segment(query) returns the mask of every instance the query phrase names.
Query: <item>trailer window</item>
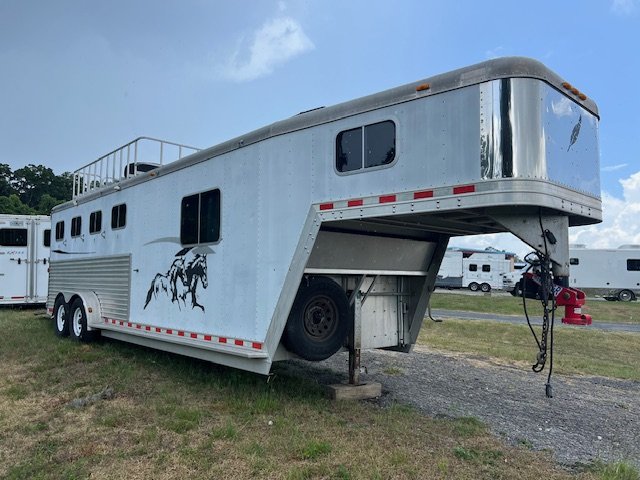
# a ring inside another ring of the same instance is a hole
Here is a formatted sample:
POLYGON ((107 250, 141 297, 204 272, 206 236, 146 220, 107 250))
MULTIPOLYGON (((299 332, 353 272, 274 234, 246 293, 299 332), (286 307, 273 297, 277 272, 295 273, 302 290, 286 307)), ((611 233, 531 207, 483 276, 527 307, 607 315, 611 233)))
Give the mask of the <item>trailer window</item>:
POLYGON ((475 264, 469 264, 469 271, 475 272, 476 270, 477 272, 477 265, 475 264))
POLYGON ((381 166, 393 162, 395 155, 395 124, 391 120, 339 132, 336 139, 336 169, 340 172, 350 172, 372 167, 381 166))
POLYGON ((209 191, 188 196, 182 199, 181 208, 181 232, 180 237, 182 245, 191 245, 217 242, 220 237, 220 189, 215 189, 209 191))
POLYGON ((27 229, 19 228, 4 228, 0 230, 0 246, 15 247, 27 247, 27 229))
POLYGON ((43 246, 46 247, 50 247, 51 241, 51 229, 45 229, 43 233, 43 246))
POLYGON ((627 259, 627 270, 630 271, 640 271, 640 259, 627 259))
POLYGON ((579 265, 579 258, 570 258, 569 262, 571 266, 572 265, 579 265))
POLYGON ((102 212, 100 211, 95 211, 90 214, 90 223, 89 228, 90 234, 95 234, 101 232, 102 212))
POLYGON ((81 233, 81 220, 82 220, 80 216, 72 218, 71 223, 71 237, 76 237, 80 235, 81 233))
POLYGON ((56 235, 55 237, 57 241, 63 240, 64 236, 64 221, 60 221, 56 223, 56 235))
POLYGON ((121 204, 113 207, 111 217, 111 229, 117 229, 124 228, 126 225, 126 204, 121 204))
POLYGON ((490 272, 491 270, 491 266, 489 264, 486 264, 482 265, 482 271, 485 272, 490 272))

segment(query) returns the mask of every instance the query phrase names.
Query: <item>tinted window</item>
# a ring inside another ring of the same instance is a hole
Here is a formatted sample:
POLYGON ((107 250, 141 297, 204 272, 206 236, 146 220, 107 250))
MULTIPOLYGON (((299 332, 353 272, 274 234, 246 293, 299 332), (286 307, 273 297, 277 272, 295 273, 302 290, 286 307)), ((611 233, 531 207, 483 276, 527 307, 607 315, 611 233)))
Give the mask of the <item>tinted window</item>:
POLYGON ((337 139, 336 167, 338 171, 343 172, 356 170, 362 168, 362 128, 353 129, 339 133, 337 139))
POLYGON ((72 218, 71 225, 71 237, 76 237, 80 235, 81 233, 81 217, 80 216, 72 218))
POLYGON ((56 223, 56 240, 62 240, 64 237, 64 221, 60 221, 56 223))
POLYGON ((216 189, 209 191, 192 195, 183 198, 181 204, 181 243, 186 245, 217 242, 220 237, 220 191, 216 189))
POLYGON ((477 265, 475 264, 470 264, 469 267, 469 271, 475 272, 476 270, 477 272, 477 265))
POLYGON ((491 266, 487 264, 483 264, 485 265, 482 265, 482 271, 485 272, 490 272, 491 270, 491 266))
POLYGON ((571 266, 572 265, 579 265, 579 258, 570 258, 569 262, 571 266))
POLYGON ((111 228, 113 229, 124 228, 126 224, 126 204, 115 205, 112 209, 111 222, 111 228))
POLYGON ((23 247, 27 246, 27 229, 23 228, 4 228, 0 230, 0 246, 15 247, 23 247))
POLYGON ((183 197, 181 207, 181 244, 194 244, 198 243, 199 194, 183 197))
POLYGON ((45 229, 44 232, 43 239, 43 243, 44 247, 50 247, 51 241, 51 230, 49 229, 45 229))
POLYGON ((364 136, 364 142, 366 147, 365 164, 365 168, 383 165, 391 163, 395 157, 395 124, 390 121, 383 122, 371 125, 365 127, 364 136))
POLYGON ((360 169, 379 166, 391 163, 395 157, 395 124, 391 121, 386 121, 340 132, 336 139, 336 169, 340 172, 356 171, 360 169))
POLYGON ((95 211, 97 212, 92 212, 90 215, 90 221, 89 230, 92 235, 101 231, 102 213, 101 211, 95 211))
POLYGON ((627 270, 630 271, 640 271, 640 259, 627 259, 627 270))

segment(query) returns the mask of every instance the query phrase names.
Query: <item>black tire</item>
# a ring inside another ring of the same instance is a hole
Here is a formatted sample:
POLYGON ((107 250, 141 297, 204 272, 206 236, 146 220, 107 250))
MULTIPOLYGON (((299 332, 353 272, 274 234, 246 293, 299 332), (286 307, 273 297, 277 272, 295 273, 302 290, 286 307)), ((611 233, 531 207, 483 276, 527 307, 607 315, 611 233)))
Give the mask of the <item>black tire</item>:
POLYGON ((635 297, 632 291, 626 289, 619 291, 617 297, 619 301, 624 302, 628 302, 633 301, 635 297))
POLYGON ((471 291, 476 292, 478 291, 480 287, 478 283, 474 282, 471 282, 468 287, 471 291))
POLYGON ((491 286, 487 283, 482 283, 480 287, 480 288, 482 292, 487 293, 491 291, 491 286))
POLYGON ((309 277, 303 281, 298 291, 285 327, 283 338, 284 345, 287 349, 305 359, 312 361, 319 361, 328 358, 337 352, 344 344, 352 323, 352 312, 346 295, 342 288, 332 280, 326 277, 309 277))
POLYGON ((94 341, 97 337, 98 333, 97 331, 89 331, 87 327, 87 318, 85 308, 82 299, 78 298, 73 301, 71 305, 68 323, 69 325, 69 334, 72 339, 86 343, 94 341))
POLYGON ((56 300, 54 306, 53 313, 53 317, 55 328, 55 332, 58 337, 65 337, 69 336, 69 308, 61 295, 56 300))

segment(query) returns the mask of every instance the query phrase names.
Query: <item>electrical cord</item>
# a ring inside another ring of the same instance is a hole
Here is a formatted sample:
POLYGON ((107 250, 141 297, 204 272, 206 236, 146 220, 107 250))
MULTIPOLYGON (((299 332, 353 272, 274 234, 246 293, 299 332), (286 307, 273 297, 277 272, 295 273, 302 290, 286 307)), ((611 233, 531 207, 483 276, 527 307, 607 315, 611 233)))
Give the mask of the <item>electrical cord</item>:
POLYGON ((548 398, 553 398, 553 391, 551 383, 551 377, 553 369, 553 332, 555 321, 555 311, 557 307, 554 291, 553 275, 548 250, 547 239, 549 235, 550 242, 555 243, 553 235, 550 231, 544 230, 541 213, 539 211, 539 222, 544 245, 544 254, 535 251, 525 255, 525 261, 529 264, 522 279, 522 292, 524 312, 530 330, 538 347, 538 353, 536 359, 536 363, 532 366, 532 370, 537 373, 541 372, 545 366, 548 353, 549 359, 549 370, 545 387, 545 393, 548 398), (543 321, 540 339, 536 334, 529 317, 526 304, 526 275, 532 268, 535 272, 536 266, 539 270, 540 286, 540 298, 543 308, 543 321), (551 298, 551 308, 549 304, 549 298, 551 298))

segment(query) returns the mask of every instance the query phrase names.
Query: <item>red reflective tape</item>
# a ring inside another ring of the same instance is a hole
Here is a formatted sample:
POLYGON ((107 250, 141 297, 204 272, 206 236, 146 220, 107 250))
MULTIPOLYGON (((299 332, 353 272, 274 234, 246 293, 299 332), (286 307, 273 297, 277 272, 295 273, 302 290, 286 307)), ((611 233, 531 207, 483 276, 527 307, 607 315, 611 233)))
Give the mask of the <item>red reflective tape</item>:
POLYGON ((161 333, 162 329, 158 327, 156 327, 155 330, 157 333, 161 333))
POLYGON ((11 299, 23 299, 26 297, 22 296, 12 296, 11 299))
POLYGON ((133 326, 132 323, 128 322, 127 325, 128 327, 132 327, 133 326))
POLYGON ((119 322, 120 326, 124 326, 124 321, 121 321, 119 322))
POLYGON ((206 341, 210 341, 212 340, 212 336, 210 335, 204 335, 204 340, 206 341))
POLYGON ((356 199, 352 200, 349 200, 347 204, 348 206, 349 207, 363 206, 363 200, 361 199, 356 199))
POLYGON ((142 327, 142 325, 138 324, 136 325, 136 329, 141 329, 142 327))
POLYGON ((240 346, 242 347, 244 346, 244 342, 241 340, 237 340, 236 339, 235 344, 240 346))
POLYGON ((475 185, 461 185, 463 186, 458 186, 453 188, 453 194, 457 194, 470 193, 475 192, 475 185))
POLYGON ((325 204, 320 204, 319 210, 327 210, 335 208, 333 203, 323 203, 325 204))
POLYGON ((395 202, 396 200, 396 195, 394 194, 392 195, 384 195, 379 197, 379 203, 386 203, 395 202))
POLYGON ((111 323, 114 324, 116 324, 117 323, 115 319, 111 319, 111 323))
POLYGON ((432 190, 426 190, 428 191, 424 191, 414 192, 413 198, 415 199, 432 198, 434 194, 432 190))
POLYGON ((146 331, 150 331, 151 329, 151 327, 150 326, 146 326, 145 329, 146 331))
POLYGON ((227 339, 223 337, 221 337, 218 339, 219 343, 223 343, 225 344, 227 343, 227 339))
POLYGON ((261 350, 262 346, 262 344, 255 342, 252 343, 252 348, 256 349, 261 350))
POLYGON ((198 334, 194 333, 191 333, 190 336, 191 338, 196 339, 198 338, 198 334))
POLYGON ((172 334, 173 332, 171 329, 167 329, 166 332, 166 334, 172 334))
POLYGON ((185 334, 185 332, 183 331, 178 331, 178 336, 184 336, 185 334))

